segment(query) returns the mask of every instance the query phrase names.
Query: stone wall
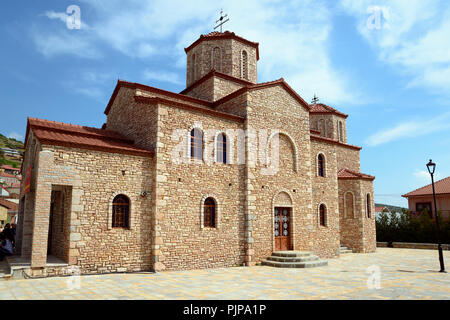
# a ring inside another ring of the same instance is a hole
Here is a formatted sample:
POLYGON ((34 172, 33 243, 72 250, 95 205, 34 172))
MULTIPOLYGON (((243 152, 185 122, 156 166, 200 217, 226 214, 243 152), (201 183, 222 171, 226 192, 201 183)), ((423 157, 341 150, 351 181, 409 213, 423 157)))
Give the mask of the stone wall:
POLYGON ((253 90, 248 93, 247 122, 247 129, 253 129, 257 134, 259 130, 269 130, 270 134, 279 129, 280 137, 280 170, 272 174, 266 174, 260 170, 265 168, 254 154, 257 149, 258 141, 249 137, 247 141, 247 154, 254 156, 248 160, 246 191, 247 195, 247 223, 250 229, 247 235, 248 249, 248 264, 259 262, 271 255, 274 248, 274 199, 281 191, 286 193, 292 198, 292 224, 291 229, 293 249, 298 250, 314 250, 314 238, 315 218, 312 213, 311 194, 311 155, 309 132, 309 111, 302 106, 288 93, 280 86, 274 86, 263 89, 253 90))
POLYGON ((314 219, 314 226, 313 230, 315 231, 314 252, 320 256, 325 257, 334 257, 338 255, 340 244, 339 233, 340 229, 339 224, 338 184, 337 175, 337 166, 336 149, 334 145, 322 143, 317 141, 311 141, 311 154, 312 194, 312 212, 314 219), (318 154, 324 155, 325 171, 325 177, 318 176, 318 154), (326 208, 326 225, 321 227, 319 217, 319 208, 320 204, 324 204, 326 208))
POLYGON ((364 211, 363 226, 364 252, 366 253, 371 252, 375 252, 376 248, 376 236, 375 209, 373 187, 373 182, 366 180, 361 180, 361 193, 364 198, 364 206, 363 213, 364 211), (370 209, 370 218, 367 211, 368 205, 370 209), (367 199, 367 195, 370 195, 370 200, 367 199), (369 202, 367 205, 367 200, 369 202))
POLYGON ((360 172, 360 151, 356 149, 344 146, 341 146, 337 145, 336 147, 337 161, 337 166, 338 170, 345 168, 356 172, 360 172))
POLYGON ((211 55, 215 47, 220 48, 221 54, 221 62, 216 70, 237 78, 241 78, 241 53, 244 49, 248 55, 248 79, 244 79, 257 84, 257 63, 256 50, 255 48, 244 43, 233 39, 222 39, 218 40, 204 40, 198 44, 187 53, 187 62, 186 85, 187 87, 194 83, 213 69, 211 55), (195 56, 195 65, 194 62, 194 54, 195 56))
POLYGON ((339 205, 340 227, 340 243, 356 252, 363 252, 364 245, 363 240, 363 234, 364 234, 362 222, 364 213, 363 210, 364 203, 361 192, 360 180, 352 179, 344 180, 340 178, 338 182, 339 196, 339 205), (353 197, 353 210, 351 210, 349 201, 344 202, 346 193, 348 198, 353 197))
POLYGON ((197 84, 192 88, 188 91, 184 93, 185 95, 213 102, 218 100, 236 91, 244 86, 244 85, 235 81, 225 79, 219 76, 214 75, 202 82, 197 84))
MULTIPOLYGON (((40 155, 37 188, 35 215, 33 230, 31 268, 45 268, 46 263, 51 193, 53 186, 72 187, 70 214, 66 217, 64 227, 71 235, 63 237, 65 244, 59 244, 60 247, 68 247, 68 264, 80 266, 82 273, 94 273, 151 270, 151 249, 152 241, 150 229, 151 207, 151 197, 141 198, 140 193, 145 190, 149 192, 152 188, 152 163, 150 158, 80 149, 44 145, 40 155), (131 201, 130 229, 111 228, 112 200, 116 194, 125 194, 131 201)), ((67 254, 62 250, 58 250, 56 246, 56 255, 67 254)))
MULTIPOLYGON (((156 206, 156 225, 161 237, 158 249, 158 268, 165 270, 175 270, 233 266, 242 264, 244 260, 244 245, 243 241, 244 231, 244 166, 236 164, 236 157, 233 164, 208 163, 201 160, 190 160, 189 133, 194 126, 204 132, 204 155, 209 154, 214 161, 214 134, 208 135, 206 130, 212 130, 216 133, 242 129, 242 123, 218 118, 187 110, 183 110, 159 104, 159 120, 160 132, 158 139, 156 154, 157 159, 156 186, 158 190, 156 206), (216 201, 217 209, 216 228, 202 227, 202 206, 206 197, 212 197, 216 201), (174 162, 173 151, 178 150, 187 157, 188 162, 174 162), (186 132, 173 140, 172 133, 179 128, 186 132), (186 144, 180 144, 184 140, 186 144)), ((233 149, 236 156, 236 142, 233 149)))

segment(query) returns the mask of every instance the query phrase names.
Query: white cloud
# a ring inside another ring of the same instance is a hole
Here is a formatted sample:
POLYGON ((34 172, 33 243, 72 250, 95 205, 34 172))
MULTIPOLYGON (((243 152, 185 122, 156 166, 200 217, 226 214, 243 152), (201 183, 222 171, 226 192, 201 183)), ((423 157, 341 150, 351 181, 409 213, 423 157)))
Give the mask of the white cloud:
POLYGON ((16 132, 11 132, 8 136, 8 138, 12 138, 20 141, 23 141, 23 135, 19 134, 16 132))
MULTIPOLYGON (((194 3, 183 0, 128 1, 126 7, 119 0, 83 0, 80 6, 83 13, 89 6, 97 20, 89 22, 90 27, 75 44, 67 44, 67 37, 59 38, 51 38, 51 45, 46 45, 46 41, 38 41, 40 51, 48 56, 71 53, 83 57, 95 57, 97 52, 93 49, 105 43, 127 56, 135 58, 150 58, 157 55, 164 56, 173 61, 173 66, 181 69, 179 78, 184 78, 185 66, 185 54, 183 48, 188 46, 201 35, 212 31, 221 7, 229 15, 230 21, 224 26, 224 30, 230 30, 243 37, 260 43, 259 81, 269 81, 283 76, 307 101, 316 93, 324 100, 333 104, 352 103, 361 98, 357 92, 357 86, 350 75, 332 65, 328 45, 330 32, 333 26, 330 10, 322 1, 265 1, 255 0, 243 1, 237 0, 213 2, 205 0, 199 0, 194 3)), ((62 20, 64 16, 60 13, 47 13, 47 16, 62 20)))
POLYGON ((450 113, 446 113, 429 120, 419 119, 412 120, 400 123, 392 128, 381 130, 371 136, 365 141, 368 146, 376 146, 394 141, 405 138, 409 138, 421 136, 445 130, 450 130, 450 113))
MULTIPOLYGON (((431 178, 430 173, 426 170, 422 170, 416 169, 413 174, 417 181, 417 185, 419 185, 415 188, 419 188, 426 185, 431 184, 431 178)), ((434 180, 435 182, 445 177, 440 173, 438 172, 437 171, 434 175, 434 180)))
POLYGON ((369 16, 367 9, 374 1, 344 0, 340 3, 346 12, 356 17, 358 31, 379 54, 379 59, 390 65, 398 67, 398 70, 411 79, 405 86, 410 87, 425 87, 437 94, 450 95, 450 81, 448 76, 450 72, 450 41, 447 41, 450 33, 450 7, 448 1, 440 0, 432 0, 428 1, 416 0, 378 1, 386 10, 381 23, 382 29, 369 29, 366 23, 369 16))
POLYGON ((61 32, 58 34, 50 34, 35 31, 32 35, 35 44, 38 51, 46 57, 49 58, 62 54, 70 54, 84 58, 96 59, 101 57, 101 54, 97 48, 93 44, 91 39, 75 34, 69 34, 66 32, 61 32))
POLYGON ((142 74, 142 78, 146 81, 155 80, 159 81, 166 82, 178 85, 183 84, 183 82, 180 78, 179 74, 177 73, 162 71, 158 71, 145 70, 142 74))
MULTIPOLYGON (((50 11, 46 11, 43 15, 52 20, 59 20, 65 24, 67 25, 67 21, 72 19, 72 15, 68 15, 67 13, 63 12, 56 12, 52 10, 50 11)), ((82 18, 81 20, 81 29, 85 30, 90 28, 83 20, 82 18)))

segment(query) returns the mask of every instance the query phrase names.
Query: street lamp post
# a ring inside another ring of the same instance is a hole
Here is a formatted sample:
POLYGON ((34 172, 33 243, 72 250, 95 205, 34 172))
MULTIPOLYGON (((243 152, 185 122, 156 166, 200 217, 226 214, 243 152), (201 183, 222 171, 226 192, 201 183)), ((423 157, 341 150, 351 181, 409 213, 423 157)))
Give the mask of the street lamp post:
POLYGON ((429 162, 427 165, 426 165, 431 176, 434 205, 435 213, 436 226, 437 234, 438 247, 440 266, 441 269, 440 272, 446 272, 445 269, 443 255, 441 243, 440 232, 440 228, 437 209, 436 198, 434 184, 434 175, 436 164, 432 162, 431 158, 429 162))

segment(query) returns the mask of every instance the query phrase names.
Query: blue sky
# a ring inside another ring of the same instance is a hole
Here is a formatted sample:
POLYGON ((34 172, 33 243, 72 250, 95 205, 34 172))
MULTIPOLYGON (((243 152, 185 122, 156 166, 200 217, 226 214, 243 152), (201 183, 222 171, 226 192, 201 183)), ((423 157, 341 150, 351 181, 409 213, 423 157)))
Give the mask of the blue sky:
POLYGON ((349 142, 363 147, 361 154, 361 172, 375 175, 375 201, 407 207, 406 201, 400 195, 430 182, 425 165, 431 157, 437 164, 437 179, 450 176, 450 3, 446 1, 371 1, 367 0, 321 1, 205 1, 162 1, 71 0, 35 1, 1 1, 0 20, 0 68, 1 134, 24 139, 27 116, 90 126, 100 127, 106 119, 103 112, 118 78, 150 85, 177 92, 185 87, 185 54, 183 49, 203 34, 211 32, 221 7, 231 19, 224 28, 260 44, 260 58, 258 66, 258 81, 263 82, 283 77, 308 102, 316 92, 320 100, 350 115, 347 121, 349 142), (81 9, 81 29, 68 29, 66 8, 75 4, 81 9), (378 25, 375 16, 380 18, 378 25))

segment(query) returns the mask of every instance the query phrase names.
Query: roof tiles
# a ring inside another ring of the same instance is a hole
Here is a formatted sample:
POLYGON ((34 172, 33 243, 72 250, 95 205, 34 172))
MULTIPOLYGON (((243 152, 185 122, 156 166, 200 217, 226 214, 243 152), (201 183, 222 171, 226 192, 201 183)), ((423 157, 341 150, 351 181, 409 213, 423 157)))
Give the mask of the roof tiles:
POLYGON ((338 179, 356 179, 373 180, 376 178, 373 176, 357 172, 345 168, 338 171, 338 179))
MULTIPOLYGON (((439 180, 434 183, 435 187, 435 193, 438 194, 450 194, 450 175, 449 177, 439 180)), ((430 195, 434 194, 432 192, 432 185, 430 184, 423 187, 417 189, 402 196, 406 198, 414 196, 430 195)))
POLYGON ((45 144, 84 148, 117 153, 125 153, 146 156, 151 155, 152 151, 135 146, 133 141, 113 131, 94 128, 46 120, 41 119, 29 118, 28 123, 35 135, 41 143, 45 144))

